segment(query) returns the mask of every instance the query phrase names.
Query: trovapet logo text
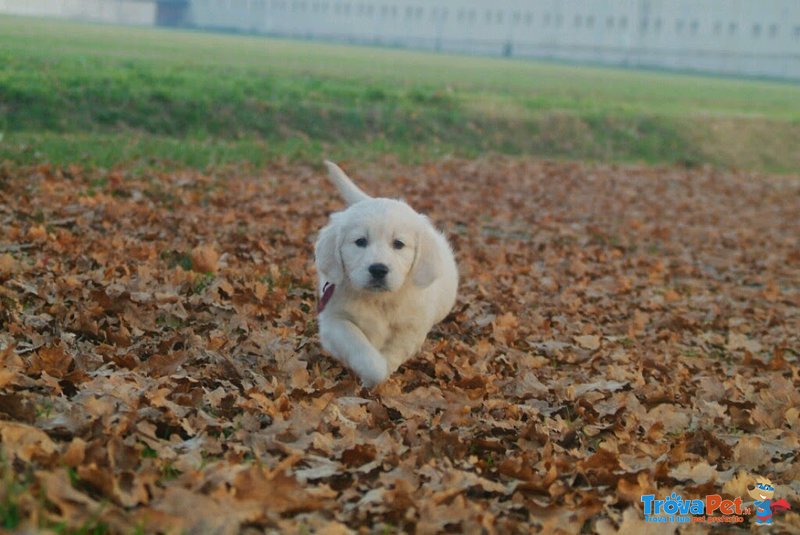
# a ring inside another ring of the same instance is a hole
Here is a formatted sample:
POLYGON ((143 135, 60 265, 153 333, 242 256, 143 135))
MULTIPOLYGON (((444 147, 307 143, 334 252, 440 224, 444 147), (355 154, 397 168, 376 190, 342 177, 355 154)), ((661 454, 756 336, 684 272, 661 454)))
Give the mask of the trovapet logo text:
POLYGON ((694 522, 713 523, 738 523, 744 521, 744 516, 752 513, 749 507, 743 507, 741 498, 736 498, 732 500, 724 499, 719 495, 708 495, 703 499, 694 499, 688 500, 675 493, 659 500, 654 494, 641 496, 645 521, 655 523, 690 523, 694 522))

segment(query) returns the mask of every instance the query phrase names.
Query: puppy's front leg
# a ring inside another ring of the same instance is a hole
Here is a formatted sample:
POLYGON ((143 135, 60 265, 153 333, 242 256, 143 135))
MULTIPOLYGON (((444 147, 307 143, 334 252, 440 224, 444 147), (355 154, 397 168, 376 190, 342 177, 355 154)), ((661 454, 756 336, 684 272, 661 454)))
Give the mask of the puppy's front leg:
POLYGON ((389 374, 386 360, 379 351, 375 349, 361 330, 352 322, 341 319, 329 319, 320 323, 320 336, 323 347, 357 374, 365 387, 371 388, 385 380, 389 374))

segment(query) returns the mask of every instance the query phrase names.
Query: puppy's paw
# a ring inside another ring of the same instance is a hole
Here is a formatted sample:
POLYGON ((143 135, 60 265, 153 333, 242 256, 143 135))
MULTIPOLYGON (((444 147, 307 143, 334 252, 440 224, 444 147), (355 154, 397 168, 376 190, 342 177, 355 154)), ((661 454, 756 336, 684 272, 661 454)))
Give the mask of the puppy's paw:
POLYGON ((369 359, 369 365, 357 371, 359 377, 363 386, 370 389, 376 386, 386 380, 389 374, 387 363, 383 358, 369 359))

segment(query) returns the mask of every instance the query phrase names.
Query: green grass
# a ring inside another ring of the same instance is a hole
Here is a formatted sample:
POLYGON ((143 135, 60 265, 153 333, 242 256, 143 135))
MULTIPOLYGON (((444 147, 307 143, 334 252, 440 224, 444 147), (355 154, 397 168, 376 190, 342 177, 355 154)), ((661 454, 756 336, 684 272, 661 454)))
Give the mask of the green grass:
POLYGON ((389 152, 411 162, 445 155, 472 156, 490 152, 569 158, 678 163, 709 163, 778 171, 796 171, 800 166, 800 86, 793 84, 573 66, 526 61, 446 55, 227 35, 104 26, 0 16, 0 158, 27 163, 50 162, 109 166, 119 164, 149 166, 166 162, 202 168, 246 161, 258 166, 279 157, 313 162, 322 157, 369 159, 389 152))

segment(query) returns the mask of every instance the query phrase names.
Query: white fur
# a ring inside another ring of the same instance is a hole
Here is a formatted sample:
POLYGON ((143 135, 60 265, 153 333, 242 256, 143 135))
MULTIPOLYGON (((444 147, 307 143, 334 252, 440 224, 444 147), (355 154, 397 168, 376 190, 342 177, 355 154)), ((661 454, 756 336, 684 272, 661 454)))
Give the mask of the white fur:
POLYGON ((315 247, 316 265, 319 277, 320 296, 326 283, 337 285, 330 300, 318 317, 322 346, 338 360, 355 372, 365 386, 372 387, 382 382, 402 364, 418 352, 433 325, 444 319, 455 303, 458 280, 458 272, 451 248, 443 235, 435 229, 426 217, 417 213, 404 202, 385 198, 371 198, 356 187, 342 170, 332 162, 326 162, 331 179, 349 205, 346 210, 332 214, 329 224, 321 231, 315 247), (389 269, 383 281, 376 281, 368 268, 381 263, 389 269), (397 241, 405 245, 399 249, 397 241))

